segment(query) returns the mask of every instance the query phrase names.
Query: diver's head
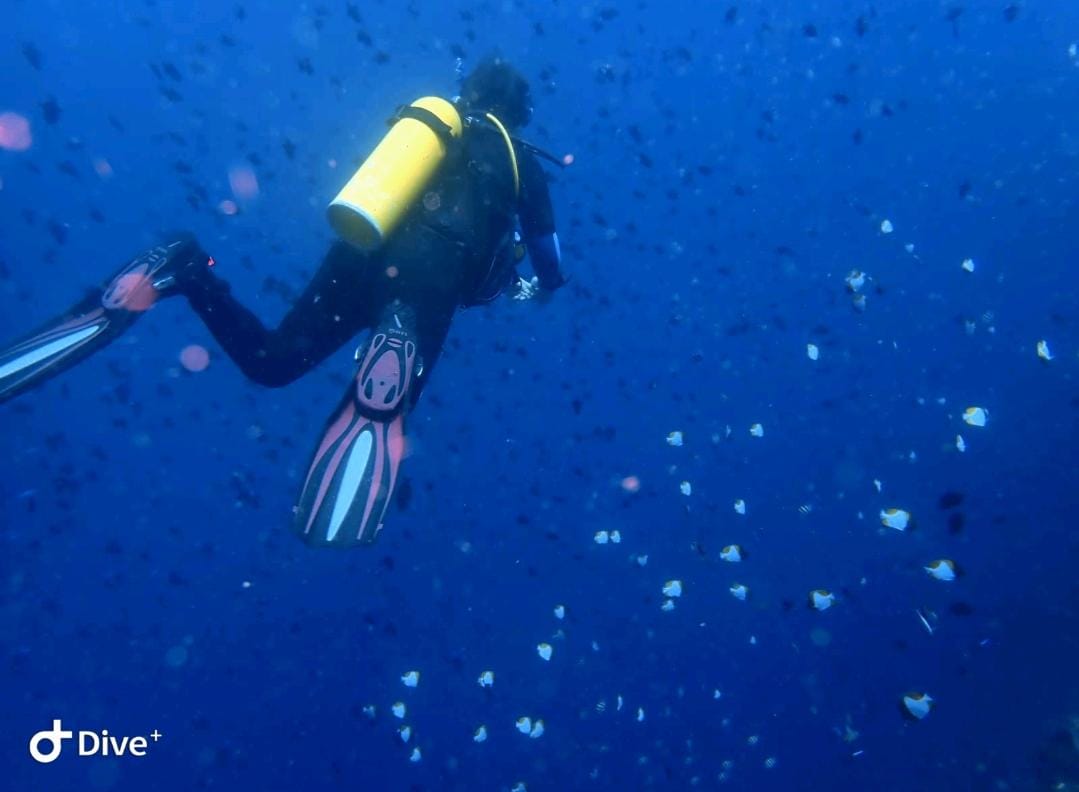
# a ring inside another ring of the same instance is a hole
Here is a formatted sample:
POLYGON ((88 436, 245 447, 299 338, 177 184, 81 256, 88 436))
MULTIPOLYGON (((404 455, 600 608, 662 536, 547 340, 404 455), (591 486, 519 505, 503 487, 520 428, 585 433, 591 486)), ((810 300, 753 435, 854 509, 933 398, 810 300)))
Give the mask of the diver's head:
POLYGON ((532 113, 532 103, 529 85, 523 76, 505 60, 496 56, 489 56, 479 63, 461 82, 460 103, 465 112, 478 114, 491 113, 507 126, 513 128, 522 128, 528 124, 532 113))

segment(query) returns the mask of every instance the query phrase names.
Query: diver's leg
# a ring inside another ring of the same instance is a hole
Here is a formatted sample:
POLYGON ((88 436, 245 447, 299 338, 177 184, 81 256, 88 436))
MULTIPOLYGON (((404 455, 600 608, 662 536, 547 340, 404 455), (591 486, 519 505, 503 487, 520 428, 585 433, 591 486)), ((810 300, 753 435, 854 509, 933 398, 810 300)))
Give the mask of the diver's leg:
POLYGON ((416 313, 412 308, 396 300, 388 303, 368 341, 357 350, 358 371, 339 405, 327 423, 311 461, 295 512, 295 529, 309 545, 346 546, 372 543, 381 529, 383 517, 392 495, 405 449, 404 420, 420 375, 419 350, 416 313))
POLYGON ((372 325, 371 301, 367 285, 370 275, 367 259, 343 243, 337 243, 331 248, 315 276, 276 329, 270 330, 232 295, 227 283, 209 274, 183 289, 191 305, 226 352, 248 378, 262 385, 277 387, 288 384, 312 369, 365 327, 372 325))
POLYGON ((120 335, 159 299, 178 293, 188 281, 199 279, 214 263, 190 234, 176 234, 166 241, 137 255, 102 285, 66 312, 0 352, 0 403, 31 388, 85 359, 120 335))

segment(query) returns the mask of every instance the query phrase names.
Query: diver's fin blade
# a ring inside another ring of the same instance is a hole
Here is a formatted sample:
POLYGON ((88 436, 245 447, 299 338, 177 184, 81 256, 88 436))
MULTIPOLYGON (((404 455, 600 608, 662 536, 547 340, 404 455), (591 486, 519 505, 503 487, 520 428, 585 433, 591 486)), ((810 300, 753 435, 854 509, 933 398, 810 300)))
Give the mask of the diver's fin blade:
POLYGON ((174 241, 164 243, 144 251, 128 262, 97 291, 92 292, 66 312, 0 352, 0 402, 5 401, 68 369, 106 345, 126 330, 171 287, 177 265, 191 258, 193 237, 181 236, 174 241))
POLYGON ((403 412, 382 420, 372 419, 359 410, 351 390, 329 422, 312 458, 295 513, 295 530, 308 545, 344 547, 373 543, 382 527, 383 517, 392 497, 405 445, 403 412))
POLYGON ((8 400, 69 368, 90 355, 125 329, 124 319, 104 309, 96 295, 0 352, 0 402, 8 400))

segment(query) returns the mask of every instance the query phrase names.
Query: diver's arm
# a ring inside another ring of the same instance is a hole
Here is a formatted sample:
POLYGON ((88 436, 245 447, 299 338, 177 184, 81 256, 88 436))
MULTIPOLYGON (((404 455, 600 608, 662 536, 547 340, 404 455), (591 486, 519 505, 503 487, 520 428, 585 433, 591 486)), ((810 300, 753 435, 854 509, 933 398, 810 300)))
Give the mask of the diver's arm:
POLYGON ((519 215, 523 239, 526 245, 531 263, 541 288, 551 292, 567 282, 561 272, 561 254, 546 177, 536 158, 527 152, 520 158, 521 174, 521 190, 519 206, 519 215))

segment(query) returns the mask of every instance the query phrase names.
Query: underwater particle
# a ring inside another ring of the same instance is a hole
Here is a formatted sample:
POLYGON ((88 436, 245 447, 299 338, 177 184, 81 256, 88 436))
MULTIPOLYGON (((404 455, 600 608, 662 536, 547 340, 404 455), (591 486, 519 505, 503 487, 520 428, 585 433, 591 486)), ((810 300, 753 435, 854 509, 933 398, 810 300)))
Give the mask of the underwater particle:
POLYGON ((553 612, 556 618, 560 620, 564 619, 565 615, 565 607, 560 604, 555 607, 553 612))
POLYGON ((472 738, 474 742, 478 743, 482 743, 486 741, 487 737, 487 730, 485 726, 481 724, 475 731, 472 738))
POLYGON ((644 567, 647 565, 649 556, 646 554, 636 556, 635 561, 639 567, 644 567))
POLYGON ((666 438, 666 442, 673 447, 682 447, 683 443, 683 433, 680 431, 671 431, 666 438))
POLYGON ((894 227, 891 221, 887 219, 883 219, 880 225, 880 229, 883 234, 888 234, 893 233, 894 227))
POLYGON ((673 579, 674 580, 669 580, 662 586, 662 592, 666 597, 673 598, 677 598, 681 596, 683 588, 681 580, 673 579))
POLYGON ((685 496, 690 496, 692 492, 692 485, 687 481, 682 481, 679 488, 681 493, 685 496))
POLYGON ((749 433, 754 437, 760 438, 764 436, 764 429, 761 423, 755 423, 750 426, 749 433))
POLYGON ((110 178, 115 174, 111 165, 105 158, 97 158, 92 161, 92 166, 95 172, 101 179, 105 180, 110 178))
POLYGON ((593 538, 595 543, 600 545, 604 545, 608 543, 610 538, 608 531, 604 530, 596 531, 593 538))
POLYGON ((190 372, 195 373, 204 371, 209 365, 209 351, 204 347, 197 344, 191 344, 184 347, 181 351, 179 357, 180 362, 184 369, 190 372))
POLYGON ((819 358, 819 349, 816 344, 811 343, 807 343, 806 348, 807 357, 812 361, 817 361, 819 358))
POLYGON ((961 435, 957 434, 955 438, 955 446, 957 450, 961 453, 965 452, 967 447, 964 439, 961 435))
POLYGON ((725 561, 731 563, 739 563, 742 559, 742 552, 740 546, 736 544, 732 544, 724 547, 720 553, 720 558, 725 561))
POLYGON ((238 212, 238 206, 233 200, 225 199, 218 204, 218 209, 221 214, 228 216, 235 216, 238 212))
POLYGON ((620 712, 623 708, 624 702, 622 695, 618 695, 616 699, 616 710, 620 712))
POLYGON ((532 727, 532 722, 530 717, 526 716, 521 716, 516 721, 516 727, 519 732, 526 735, 530 734, 532 727))
POLYGON ((621 488, 626 492, 631 493, 635 493, 639 491, 640 487, 640 482, 639 477, 632 475, 623 478, 620 483, 621 488))
POLYGON ((621 540, 621 536, 620 531, 616 529, 611 531, 609 535, 610 542, 613 544, 620 544, 621 540))
POLYGON ((401 719, 405 718, 406 710, 406 705, 402 702, 398 701, 392 705, 391 709, 392 713, 396 718, 401 719))
POLYGON ((831 643, 832 637, 829 631, 820 627, 812 629, 810 636, 811 642, 816 646, 820 648, 826 647, 831 643))
POLYGON ((661 606, 661 610, 665 612, 669 612, 675 610, 675 602, 671 599, 665 599, 661 606))
POLYGON ((776 757, 768 757, 763 761, 763 766, 767 769, 772 769, 776 767, 777 763, 776 757))
POLYGON ((907 253, 913 254, 916 246, 912 243, 908 243, 903 246, 907 253))
POLYGON ((528 734, 531 739, 537 739, 542 736, 545 730, 543 719, 538 719, 532 723, 532 727, 528 734))
POLYGON ((645 719, 645 712, 643 708, 639 707, 637 711, 636 718, 636 722, 643 722, 645 719))
POLYGON ((0 113, 0 150, 19 152, 28 150, 32 145, 32 136, 29 121, 22 115, 12 112, 0 113))
POLYGON ((752 746, 756 746, 759 742, 759 735, 749 735, 746 741, 748 745, 752 746))
POLYGON ((718 688, 713 690, 713 700, 718 700, 722 697, 722 693, 718 688))
POLYGON ((905 510, 897 508, 889 508, 880 510, 880 519, 883 526, 906 532, 911 520, 911 516, 909 512, 905 510))
POLYGON ((375 705, 368 704, 363 707, 363 714, 370 719, 374 719, 377 711, 375 705))
POLYGON ((830 591, 823 589, 817 589, 809 592, 809 606, 818 611, 824 611, 830 608, 834 603, 836 598, 830 591))
POLYGON ((874 487, 877 493, 880 493, 882 490, 882 482, 878 479, 874 479, 873 482, 874 487))
POLYGON ((402 682, 406 687, 413 688, 417 688, 421 673, 415 670, 411 670, 400 677, 402 682))
POLYGON ((859 293, 865 284, 867 277, 864 272, 857 270, 851 270, 846 277, 845 281, 848 291, 852 293, 859 293))
POLYGON ((398 730, 399 737, 403 743, 408 743, 410 739, 411 735, 411 727, 407 725, 402 725, 398 730))
POLYGON ((851 300, 852 307, 857 313, 861 313, 865 311, 867 306, 867 297, 863 294, 859 293, 854 295, 851 300))
POLYGON ((961 264, 961 268, 965 271, 969 273, 973 273, 975 269, 975 264, 972 258, 965 258, 961 264))
POLYGON ((480 687, 487 688, 493 687, 494 681, 494 673, 490 670, 484 670, 477 679, 477 683, 480 687))
POLYGON ((171 668, 178 668, 186 664, 188 657, 188 650, 186 646, 179 644, 172 647, 166 652, 165 659, 166 665, 171 668))
POLYGON ((547 643, 541 643, 536 646, 538 656, 545 661, 549 661, 553 653, 553 649, 551 645, 547 643))
POLYGON ((988 419, 988 411, 981 407, 973 406, 966 408, 963 414, 963 420, 969 425, 976 427, 985 427, 988 419))
POLYGON ((902 697, 902 705, 911 718, 921 720, 925 718, 929 713, 935 700, 928 694, 919 692, 910 692, 902 697))
POLYGON ((734 583, 729 589, 730 593, 737 599, 741 601, 745 601, 748 595, 749 591, 748 587, 739 583, 734 583))
POLYGON ((561 160, 564 166, 569 166, 573 164, 575 160, 575 156, 571 153, 568 153, 563 156, 561 160))
POLYGON ((527 788, 524 782, 519 781, 511 788, 510 792, 527 792, 527 788))
POLYGON ((410 756, 410 762, 417 763, 421 761, 422 757, 421 751, 418 747, 414 747, 412 752, 410 756))
POLYGON ((231 168, 228 173, 229 184, 235 198, 241 201, 248 201, 256 197, 259 192, 258 180, 253 169, 247 165, 238 165, 231 168))
POLYGON ((923 568, 930 576, 939 581, 948 582, 954 581, 957 575, 957 568, 955 562, 949 559, 938 559, 923 568))
POLYGON ((1053 360, 1054 358, 1049 348, 1047 341, 1043 339, 1037 342, 1037 354, 1040 359, 1047 362, 1053 360))
POLYGON ((744 499, 738 499, 734 501, 733 507, 734 511, 740 515, 746 515, 746 505, 744 499))

